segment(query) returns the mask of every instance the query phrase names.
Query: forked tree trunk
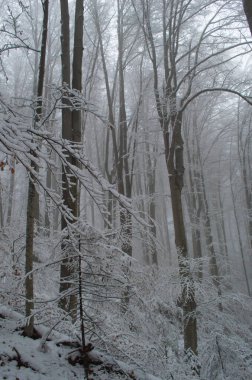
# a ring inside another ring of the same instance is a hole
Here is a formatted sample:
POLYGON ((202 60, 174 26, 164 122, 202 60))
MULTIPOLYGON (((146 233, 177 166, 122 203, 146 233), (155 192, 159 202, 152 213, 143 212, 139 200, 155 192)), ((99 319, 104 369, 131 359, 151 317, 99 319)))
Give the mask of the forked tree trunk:
MULTIPOLYGON (((72 243, 68 237, 62 242, 62 249, 64 257, 61 264, 60 273, 60 293, 63 293, 59 305, 60 307, 71 315, 73 320, 76 320, 77 304, 77 294, 67 294, 71 289, 74 278, 77 274, 77 263, 71 261, 68 257, 71 254, 73 241, 72 243)), ((84 17, 83 0, 76 0, 75 15, 74 44, 73 61, 72 88, 81 92, 82 84, 82 68, 83 46, 83 37, 84 17)), ((62 52, 61 56, 62 66, 62 83, 70 89, 70 37, 68 0, 60 0, 61 10, 61 44, 62 52)), ((68 107, 62 109, 62 138, 74 142, 81 142, 81 111, 74 110, 72 113, 68 107)), ((79 214, 79 187, 77 177, 71 178, 71 186, 68 180, 69 169, 65 167, 62 174, 63 190, 63 199, 66 206, 70 209, 73 216, 78 218, 79 214)), ((68 162, 72 165, 77 166, 77 160, 72 156, 68 156, 68 162)), ((62 215, 61 226, 62 230, 67 227, 67 219, 62 215)), ((65 102, 68 106, 67 93, 67 88, 65 102)))

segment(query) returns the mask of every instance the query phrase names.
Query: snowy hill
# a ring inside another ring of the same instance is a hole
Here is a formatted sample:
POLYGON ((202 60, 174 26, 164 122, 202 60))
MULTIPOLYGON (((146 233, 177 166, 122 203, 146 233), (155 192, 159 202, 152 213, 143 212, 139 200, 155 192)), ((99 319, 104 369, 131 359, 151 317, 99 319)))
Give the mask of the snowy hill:
MULTIPOLYGON (((78 343, 70 340, 63 334, 53 332, 50 336, 50 340, 46 341, 42 338, 31 339, 23 336, 21 327, 24 320, 23 316, 4 307, 0 307, 0 329, 1 333, 0 352, 0 376, 1 380, 60 380, 85 379, 84 370, 84 366, 75 362, 80 358, 79 351, 79 347, 74 347, 78 343)), ((90 356, 90 361, 94 363, 89 365, 89 379, 111 380, 122 379, 145 380, 159 380, 161 379, 144 373, 138 369, 133 369, 121 362, 119 362, 108 356, 94 350, 90 356)), ((38 329, 38 333, 45 336, 47 335, 47 329, 41 325, 38 329)))

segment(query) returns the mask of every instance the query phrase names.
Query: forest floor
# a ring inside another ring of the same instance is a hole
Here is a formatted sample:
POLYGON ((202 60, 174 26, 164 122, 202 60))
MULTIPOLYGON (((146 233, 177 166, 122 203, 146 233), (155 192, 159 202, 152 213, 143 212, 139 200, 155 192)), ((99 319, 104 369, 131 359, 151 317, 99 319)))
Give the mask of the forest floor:
MULTIPOLYGON (((78 343, 73 341, 63 334, 56 332, 51 333, 48 340, 43 339, 47 335, 48 329, 43 326, 39 326, 37 330, 38 334, 34 339, 29 338, 22 335, 24 321, 24 317, 20 314, 11 310, 4 306, 0 306, 0 380, 63 380, 86 379, 83 365, 78 363, 79 351, 78 343)), ((146 374, 123 363, 117 361, 104 353, 94 350, 90 356, 92 362, 89 366, 89 380, 117 380, 122 379, 145 380, 161 380, 161 379, 151 375, 146 374)))

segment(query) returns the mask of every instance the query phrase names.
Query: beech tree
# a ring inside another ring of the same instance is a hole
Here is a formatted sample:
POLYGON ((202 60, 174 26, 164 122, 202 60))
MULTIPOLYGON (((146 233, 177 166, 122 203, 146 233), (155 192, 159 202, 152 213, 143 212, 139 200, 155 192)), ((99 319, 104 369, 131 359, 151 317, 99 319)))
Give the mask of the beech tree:
MULTIPOLYGON (((228 2, 224 4, 217 1, 208 1, 191 4, 191 1, 163 1, 154 5, 150 0, 144 0, 139 4, 132 0, 132 4, 134 8, 143 33, 148 53, 153 69, 153 84, 157 115, 162 130, 165 150, 165 157, 169 179, 176 248, 177 248, 182 291, 181 302, 184 313, 184 342, 185 350, 191 349, 196 355, 197 348, 196 305, 193 281, 188 262, 189 256, 183 212, 182 193, 184 182, 183 138, 182 131, 184 111, 195 98, 207 91, 216 91, 215 81, 209 83, 207 88, 200 88, 200 78, 204 72, 221 65, 230 60, 229 56, 225 56, 225 52, 233 49, 241 44, 229 44, 215 51, 210 48, 216 41, 214 34, 229 26, 234 20, 233 16, 222 18, 222 11, 224 14, 228 2), (213 11, 212 15, 203 27, 201 31, 190 37, 189 24, 193 22, 195 15, 200 16, 208 7, 213 11), (155 32, 154 25, 158 13, 162 26, 159 34, 155 32), (162 70, 160 68, 158 47, 161 41, 162 50, 162 70), (225 59, 215 60, 222 55, 225 59), (214 84, 214 88, 210 87, 214 84)), ((221 294, 216 256, 212 243, 212 236, 210 232, 210 221, 206 210, 206 219, 207 243, 209 247, 210 269, 219 295, 221 294)), ((205 207, 208 211, 206 196, 203 190, 205 207)), ((222 43, 225 39, 225 34, 222 34, 222 43)), ((219 90, 226 90, 220 86, 219 90)))
MULTIPOLYGON (((46 322, 50 332, 55 329, 75 337, 66 341, 77 349, 71 357, 84 364, 87 379, 89 366, 94 375, 110 372, 109 376, 149 378, 147 371, 161 378, 177 378, 184 380, 191 376, 206 379, 251 377, 250 355, 251 271, 249 264, 251 249, 251 147, 250 82, 244 75, 245 67, 243 56, 250 52, 250 43, 239 29, 243 21, 239 19, 243 2, 230 0, 116 0, 106 1, 90 0, 85 3, 85 26, 83 18, 83 0, 69 1, 61 0, 61 47, 59 37, 60 22, 53 12, 60 4, 50 4, 45 73, 41 91, 34 94, 33 90, 39 87, 31 69, 38 68, 43 49, 35 55, 27 51, 28 41, 24 37, 22 63, 8 66, 5 74, 12 80, 2 86, 0 97, 0 200, 1 254, 0 287, 1 303, 27 313, 26 333, 32 336, 37 324, 46 322), (36 227, 34 212, 30 208, 36 196, 30 192, 30 184, 40 195, 41 221, 51 233, 36 227), (111 356, 120 362, 136 363, 132 372, 125 366, 115 367, 111 356), (15 215, 24 216, 27 195, 29 213, 26 227, 15 215), (249 104, 236 110, 237 95, 249 104), (52 211, 42 209, 46 204, 58 214, 52 227, 52 211), (29 194, 24 184, 25 172, 30 179, 29 194), (84 64, 83 59, 83 29, 86 34, 84 64), (181 346, 181 331, 184 335, 184 350, 181 346), (233 288, 225 286, 230 279, 233 288), (15 183, 11 171, 16 170, 15 183), (25 79, 20 85, 21 72, 25 79)), ((25 25, 36 41, 35 50, 39 50, 41 11, 39 6, 37 15, 25 25)), ((0 49, 1 58, 14 60, 0 49)), ((0 79, 5 77, 0 69, 0 79)))

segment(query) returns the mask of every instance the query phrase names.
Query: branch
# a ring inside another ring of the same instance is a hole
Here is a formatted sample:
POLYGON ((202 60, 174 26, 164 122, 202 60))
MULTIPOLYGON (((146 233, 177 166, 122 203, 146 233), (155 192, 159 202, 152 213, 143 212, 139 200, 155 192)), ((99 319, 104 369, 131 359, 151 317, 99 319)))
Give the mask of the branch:
POLYGON ((244 42, 232 45, 217 51, 209 55, 196 63, 195 64, 181 79, 177 86, 176 91, 178 92, 179 89, 186 79, 189 76, 195 72, 196 72, 196 68, 208 61, 214 57, 218 56, 233 49, 246 45, 248 45, 252 43, 252 41, 247 41, 245 42, 244 42))
POLYGON ((215 87, 217 88, 211 88, 203 89, 199 91, 192 96, 185 102, 183 106, 180 110, 180 112, 183 112, 192 101, 202 94, 209 92, 214 92, 218 91, 230 93, 240 97, 250 105, 252 106, 252 97, 243 95, 239 92, 238 91, 226 88, 221 88, 215 87))

